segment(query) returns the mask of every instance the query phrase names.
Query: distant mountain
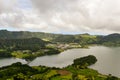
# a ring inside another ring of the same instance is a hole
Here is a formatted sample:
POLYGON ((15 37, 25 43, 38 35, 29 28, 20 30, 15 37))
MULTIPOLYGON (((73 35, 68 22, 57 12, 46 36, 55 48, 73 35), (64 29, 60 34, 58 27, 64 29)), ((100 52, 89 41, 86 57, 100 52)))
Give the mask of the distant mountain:
POLYGON ((44 39, 44 38, 52 40, 51 39, 56 37, 60 34, 53 34, 41 32, 36 32, 22 31, 10 31, 4 30, 0 30, 0 39, 21 39, 30 38, 34 37, 44 39))
POLYGON ((67 43, 79 43, 83 45, 92 44, 100 44, 109 45, 107 46, 115 45, 120 46, 120 34, 116 33, 105 36, 97 35, 98 36, 94 35, 91 35, 87 33, 83 34, 71 35, 57 34, 47 33, 41 32, 37 32, 21 31, 14 31, 0 30, 0 39, 24 39, 31 38, 35 37, 33 38, 38 38, 43 40, 52 42, 67 43))
POLYGON ((105 36, 104 36, 100 38, 100 43, 101 43, 108 46, 115 46, 113 45, 118 46, 120 46, 120 34, 116 33, 112 34, 109 35, 105 36))
POLYGON ((14 31, 0 30, 0 39, 20 39, 33 38, 33 37, 38 38, 49 41, 56 42, 70 43, 77 42, 78 43, 82 41, 82 43, 84 39, 85 40, 89 42, 88 40, 92 39, 92 36, 86 33, 84 34, 74 35, 70 35, 56 34, 48 33, 40 32, 36 32, 22 31, 14 31))

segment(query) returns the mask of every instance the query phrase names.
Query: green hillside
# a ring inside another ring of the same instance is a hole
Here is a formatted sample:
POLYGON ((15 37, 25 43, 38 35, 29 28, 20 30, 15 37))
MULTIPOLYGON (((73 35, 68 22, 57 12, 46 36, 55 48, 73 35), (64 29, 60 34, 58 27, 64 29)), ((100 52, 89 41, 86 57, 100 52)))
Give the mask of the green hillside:
POLYGON ((106 36, 96 35, 83 34, 71 35, 57 34, 47 33, 41 32, 37 32, 21 31, 14 31, 0 30, 0 39, 22 39, 31 38, 35 37, 33 38, 38 38, 43 40, 45 41, 49 41, 53 43, 78 43, 82 45, 97 44, 111 46, 120 46, 120 34, 111 34, 106 36))
POLYGON ((108 46, 120 46, 120 34, 114 33, 116 34, 112 34, 105 36, 101 37, 98 42, 101 44, 108 46))
POLYGON ((58 36, 60 34, 53 34, 41 32, 36 32, 22 31, 10 31, 4 30, 0 30, 0 38, 3 39, 18 39, 31 38, 36 37, 34 38, 38 38, 45 39, 43 38, 51 40, 52 39, 58 36))
POLYGON ((95 41, 96 36, 94 36, 87 34, 72 35, 55 34, 49 33, 38 32, 34 32, 22 31, 14 31, 0 30, 0 39, 20 39, 33 38, 33 37, 42 39, 46 41, 56 42, 65 43, 82 43, 80 44, 87 43, 85 44, 89 43, 93 43, 93 41, 95 41))

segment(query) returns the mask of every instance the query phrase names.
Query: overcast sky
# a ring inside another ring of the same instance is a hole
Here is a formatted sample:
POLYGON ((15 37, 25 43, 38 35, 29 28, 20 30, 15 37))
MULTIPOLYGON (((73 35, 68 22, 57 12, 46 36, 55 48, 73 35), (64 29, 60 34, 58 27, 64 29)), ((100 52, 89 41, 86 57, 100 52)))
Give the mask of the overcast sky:
POLYGON ((16 30, 18 31, 22 30, 23 31, 40 31, 44 32, 61 33, 72 33, 70 34, 79 33, 83 33, 100 34, 101 34, 120 33, 120 0, 0 0, 0 29, 16 30))

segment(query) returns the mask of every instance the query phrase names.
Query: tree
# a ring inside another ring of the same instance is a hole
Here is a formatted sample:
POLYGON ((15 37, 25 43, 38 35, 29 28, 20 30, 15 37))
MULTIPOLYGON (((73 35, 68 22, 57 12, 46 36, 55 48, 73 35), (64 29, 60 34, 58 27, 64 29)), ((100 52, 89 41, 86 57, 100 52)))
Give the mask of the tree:
POLYGON ((97 61, 96 57, 92 55, 91 55, 84 57, 75 59, 73 65, 78 65, 87 67, 85 66, 89 66, 96 63, 97 61))

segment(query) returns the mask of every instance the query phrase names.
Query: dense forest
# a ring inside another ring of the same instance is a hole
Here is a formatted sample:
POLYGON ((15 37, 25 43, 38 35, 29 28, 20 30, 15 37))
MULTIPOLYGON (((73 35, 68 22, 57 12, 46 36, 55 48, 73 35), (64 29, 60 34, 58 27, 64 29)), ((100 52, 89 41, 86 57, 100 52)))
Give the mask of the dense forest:
POLYGON ((26 39, 0 39, 0 49, 4 49, 15 50, 30 50, 35 51, 39 49, 40 48, 44 48, 45 46, 45 41, 42 40, 37 38, 30 38, 26 39))

